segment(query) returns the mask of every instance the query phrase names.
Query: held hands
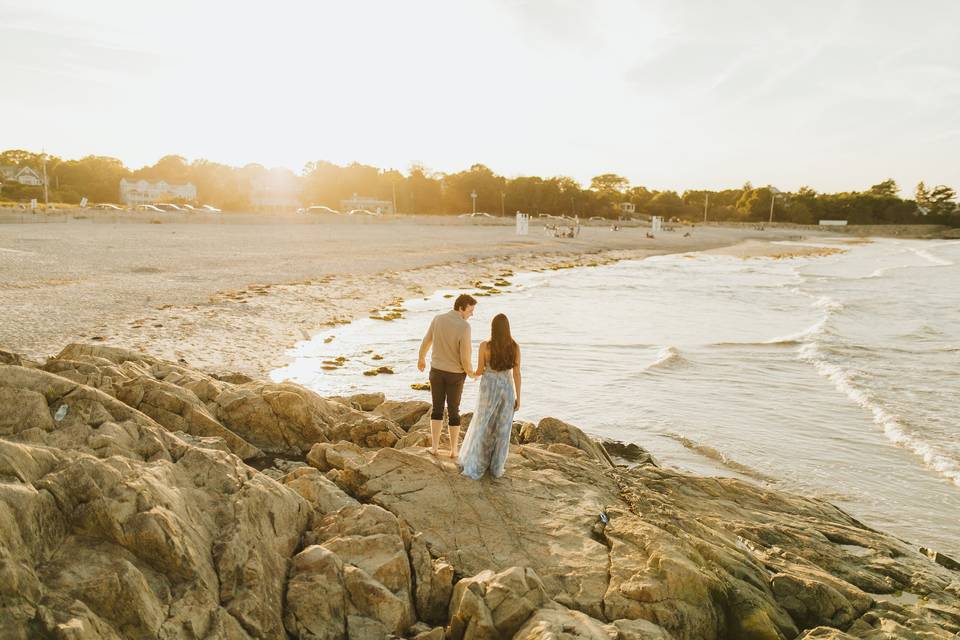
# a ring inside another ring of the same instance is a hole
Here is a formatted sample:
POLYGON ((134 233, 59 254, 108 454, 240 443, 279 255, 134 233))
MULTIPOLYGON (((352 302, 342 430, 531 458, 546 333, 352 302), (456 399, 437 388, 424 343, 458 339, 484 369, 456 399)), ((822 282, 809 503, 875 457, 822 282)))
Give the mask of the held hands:
POLYGON ((515 400, 514 409, 515 412, 519 410, 520 406, 520 399, 518 396, 515 400))
POLYGON ((417 366, 419 371, 422 372, 425 370, 426 364, 425 359, 421 358, 418 360, 418 364, 417 366))

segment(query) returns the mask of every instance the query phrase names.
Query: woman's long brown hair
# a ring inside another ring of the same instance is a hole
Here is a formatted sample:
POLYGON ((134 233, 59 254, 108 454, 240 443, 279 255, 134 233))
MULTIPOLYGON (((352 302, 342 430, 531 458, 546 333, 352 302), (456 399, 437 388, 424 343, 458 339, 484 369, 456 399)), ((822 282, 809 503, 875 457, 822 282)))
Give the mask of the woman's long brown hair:
POLYGON ((493 318, 491 327, 490 354, 490 368, 496 371, 508 370, 514 367, 516 362, 517 344, 512 338, 508 318, 503 314, 498 314, 493 318))

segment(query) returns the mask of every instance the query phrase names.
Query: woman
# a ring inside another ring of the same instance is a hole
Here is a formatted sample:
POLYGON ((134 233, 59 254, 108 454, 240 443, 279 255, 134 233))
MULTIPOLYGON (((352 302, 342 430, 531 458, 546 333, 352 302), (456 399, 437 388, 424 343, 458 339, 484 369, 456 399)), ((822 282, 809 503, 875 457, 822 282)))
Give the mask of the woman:
POLYGON ((519 346, 512 338, 507 317, 502 313, 492 319, 490 340, 481 343, 479 347, 477 375, 481 376, 481 380, 476 411, 471 421, 459 453, 459 464, 466 476, 478 481, 487 471, 496 478, 503 475, 509 446, 514 412, 519 409, 521 383, 519 346))

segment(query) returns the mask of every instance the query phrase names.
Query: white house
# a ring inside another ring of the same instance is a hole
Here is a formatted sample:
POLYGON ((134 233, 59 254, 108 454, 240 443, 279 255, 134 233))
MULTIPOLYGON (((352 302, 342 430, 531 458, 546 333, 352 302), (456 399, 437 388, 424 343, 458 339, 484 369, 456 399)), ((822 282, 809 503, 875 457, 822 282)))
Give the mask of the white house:
POLYGON ((195 201, 197 197, 196 187, 192 183, 180 184, 171 184, 164 181, 152 182, 145 180, 131 180, 121 179, 120 184, 120 200, 129 205, 146 204, 174 200, 178 199, 182 200, 195 201))
POLYGON ((623 202, 619 204, 620 213, 629 214, 635 214, 635 207, 634 203, 630 202, 623 202))
POLYGON ((260 211, 279 211, 295 209, 300 206, 301 185, 295 174, 289 170, 275 169, 260 177, 253 179, 251 183, 250 202, 252 209, 260 211))
POLYGON ((5 166, 0 166, 0 182, 15 182, 23 185, 38 186, 42 185, 43 181, 40 175, 33 169, 29 167, 19 167, 9 165, 5 166))
POLYGON ((370 197, 359 196, 354 193, 352 198, 340 202, 341 211, 347 212, 357 209, 362 209, 391 216, 394 212, 393 201, 385 200, 381 200, 370 197))

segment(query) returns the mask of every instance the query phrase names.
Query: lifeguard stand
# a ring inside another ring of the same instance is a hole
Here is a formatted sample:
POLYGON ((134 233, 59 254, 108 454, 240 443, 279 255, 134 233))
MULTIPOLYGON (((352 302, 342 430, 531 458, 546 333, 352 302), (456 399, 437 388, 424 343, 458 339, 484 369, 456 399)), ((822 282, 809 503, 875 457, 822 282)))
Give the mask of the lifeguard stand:
POLYGON ((516 214, 516 235, 528 235, 529 229, 529 214, 525 214, 518 211, 516 214))

